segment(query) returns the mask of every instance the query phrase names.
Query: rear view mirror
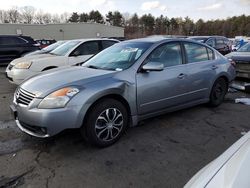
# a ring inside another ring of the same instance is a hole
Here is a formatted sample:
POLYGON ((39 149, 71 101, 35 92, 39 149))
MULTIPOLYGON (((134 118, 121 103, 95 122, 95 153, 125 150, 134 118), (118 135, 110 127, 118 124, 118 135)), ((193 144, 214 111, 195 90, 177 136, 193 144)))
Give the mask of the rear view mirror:
POLYGON ((143 65, 142 69, 145 71, 162 71, 164 69, 164 65, 162 63, 156 62, 148 62, 147 64, 143 65))

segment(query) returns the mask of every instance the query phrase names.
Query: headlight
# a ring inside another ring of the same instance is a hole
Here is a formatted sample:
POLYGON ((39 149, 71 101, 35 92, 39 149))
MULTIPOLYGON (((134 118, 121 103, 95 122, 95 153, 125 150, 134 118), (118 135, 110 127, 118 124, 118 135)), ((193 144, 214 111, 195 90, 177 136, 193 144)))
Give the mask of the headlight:
POLYGON ((14 67, 18 69, 29 69, 30 65, 31 67, 32 62, 21 62, 17 63, 14 67))
POLYGON ((52 93, 43 99, 38 106, 38 108, 42 109, 46 109, 61 108, 65 107, 68 102, 69 102, 72 97, 76 95, 79 91, 79 89, 74 87, 66 87, 68 88, 63 88, 56 91, 52 93))

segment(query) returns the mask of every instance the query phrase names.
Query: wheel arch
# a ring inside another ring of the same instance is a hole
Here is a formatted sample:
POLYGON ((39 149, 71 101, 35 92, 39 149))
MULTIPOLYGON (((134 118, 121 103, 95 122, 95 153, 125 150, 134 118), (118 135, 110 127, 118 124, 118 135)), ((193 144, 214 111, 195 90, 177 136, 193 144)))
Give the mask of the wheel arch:
POLYGON ((111 98, 109 99, 114 99, 122 103, 126 109, 130 117, 131 120, 131 108, 127 100, 121 95, 116 93, 111 93, 113 94, 109 93, 111 94, 106 94, 94 100, 94 101, 87 109, 84 115, 82 121, 82 125, 80 126, 83 126, 85 121, 86 121, 88 115, 95 105, 99 102, 106 99, 111 98))
POLYGON ((213 82, 213 86, 214 84, 218 79, 223 78, 226 82, 229 87, 230 80, 229 76, 227 74, 223 73, 221 74, 219 74, 213 82))

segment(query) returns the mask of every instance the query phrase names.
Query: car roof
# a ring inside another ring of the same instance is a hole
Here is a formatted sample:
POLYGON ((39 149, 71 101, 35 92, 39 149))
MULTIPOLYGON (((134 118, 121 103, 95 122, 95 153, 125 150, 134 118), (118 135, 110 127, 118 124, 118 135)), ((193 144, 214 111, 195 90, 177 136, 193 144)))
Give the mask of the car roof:
POLYGON ((195 38, 205 38, 206 39, 216 37, 225 38, 227 37, 214 35, 212 36, 191 36, 187 38, 192 38, 190 39, 195 38))
POLYGON ((0 37, 27 37, 32 38, 30 36, 22 35, 0 35, 0 37))
POLYGON ((151 44, 156 43, 154 44, 158 43, 175 41, 179 42, 177 41, 182 42, 180 41, 185 42, 190 42, 200 44, 199 42, 189 39, 183 38, 175 38, 171 37, 173 38, 159 37, 146 37, 148 38, 143 38, 135 39, 124 41, 121 43, 134 42, 138 42, 153 43, 151 44))
POLYGON ((97 41, 101 41, 105 40, 118 42, 120 41, 115 39, 101 38, 86 38, 84 39, 77 39, 67 40, 70 41, 79 41, 81 42, 94 41, 92 40, 97 41))

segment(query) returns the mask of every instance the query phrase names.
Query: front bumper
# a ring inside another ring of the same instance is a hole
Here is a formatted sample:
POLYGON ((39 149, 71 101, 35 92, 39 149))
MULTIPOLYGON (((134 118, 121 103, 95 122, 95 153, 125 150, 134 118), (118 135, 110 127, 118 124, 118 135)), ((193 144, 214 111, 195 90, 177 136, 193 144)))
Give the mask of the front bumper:
POLYGON ((79 128, 79 123, 77 120, 78 115, 81 109, 81 106, 66 106, 65 108, 53 109, 39 109, 33 106, 40 103, 41 99, 34 99, 28 106, 16 103, 14 98, 14 104, 10 106, 16 120, 16 123, 20 130, 28 134, 36 137, 43 138, 53 136, 66 129, 79 128))
POLYGON ((10 105, 10 108, 12 112, 15 119, 15 121, 18 127, 21 131, 25 132, 30 135, 41 138, 44 138, 49 137, 49 133, 48 135, 47 132, 46 128, 39 127, 33 126, 28 125, 23 123, 18 120, 16 107, 14 105, 10 105))
POLYGON ((17 69, 13 67, 9 67, 14 65, 9 65, 6 69, 6 77, 8 78, 10 82, 18 85, 22 83, 25 80, 37 74, 38 74, 38 72, 34 72, 29 69, 17 69))

